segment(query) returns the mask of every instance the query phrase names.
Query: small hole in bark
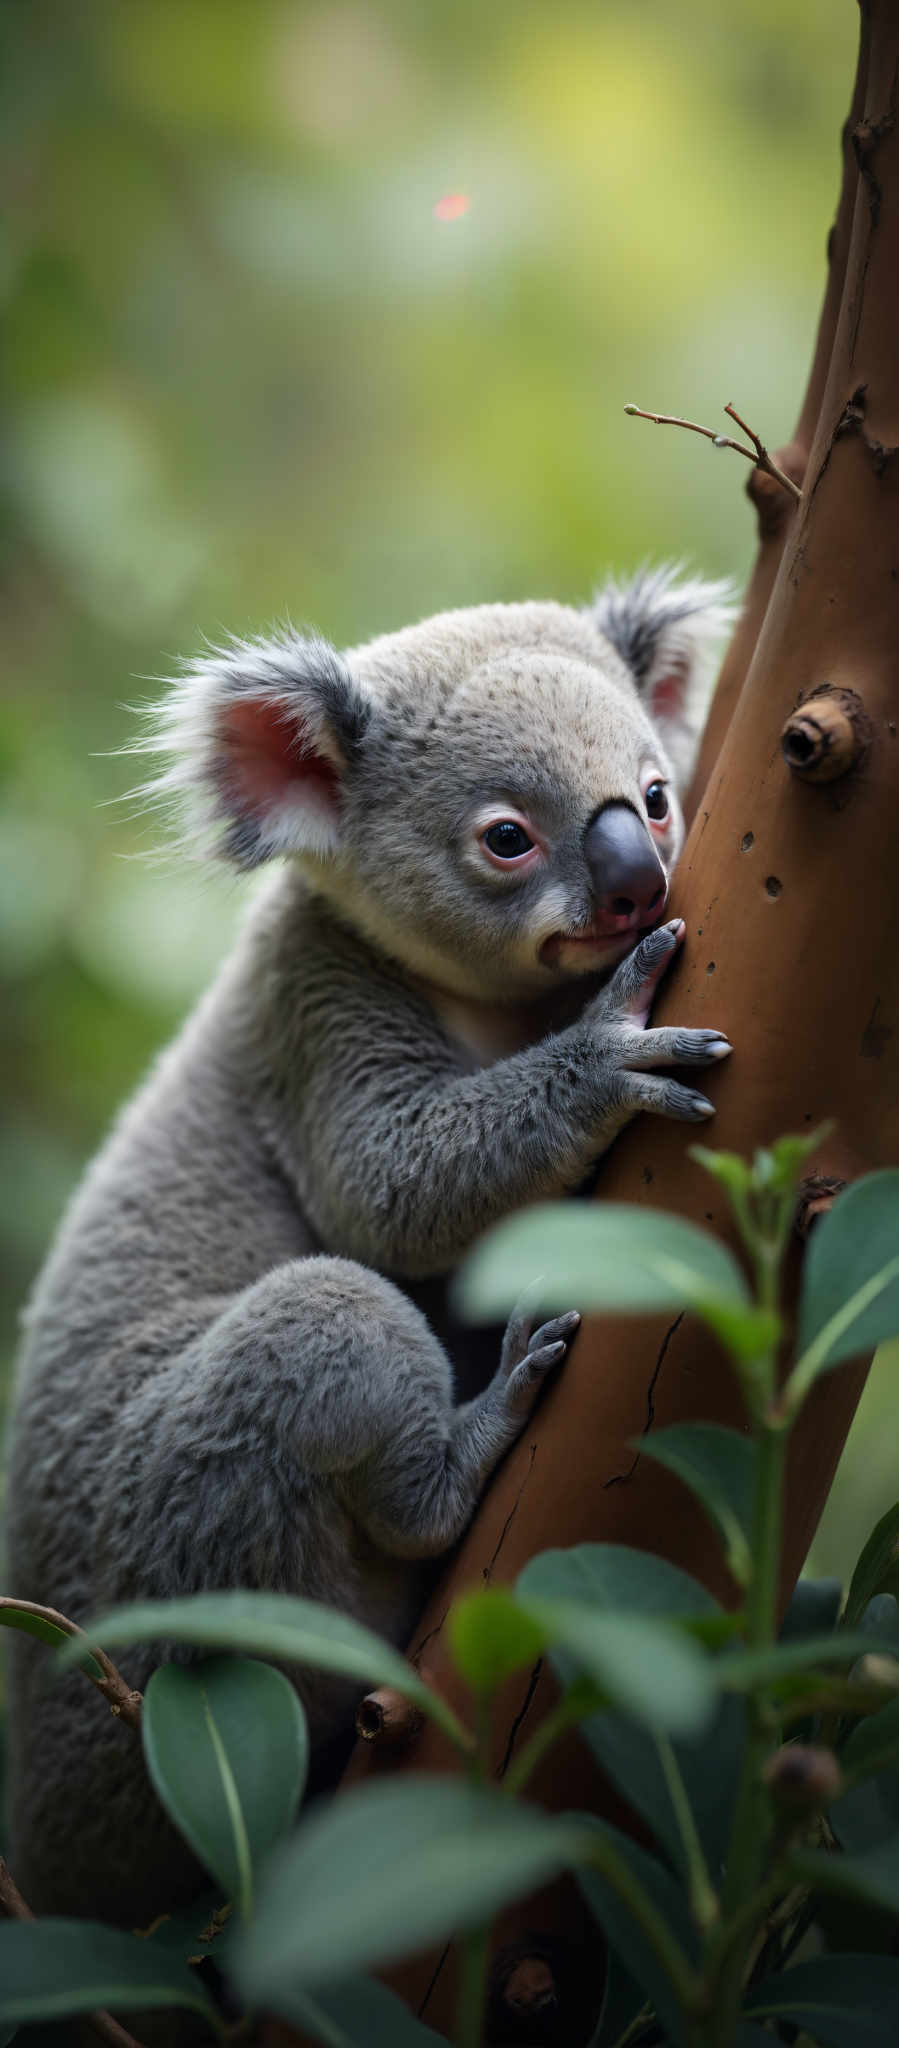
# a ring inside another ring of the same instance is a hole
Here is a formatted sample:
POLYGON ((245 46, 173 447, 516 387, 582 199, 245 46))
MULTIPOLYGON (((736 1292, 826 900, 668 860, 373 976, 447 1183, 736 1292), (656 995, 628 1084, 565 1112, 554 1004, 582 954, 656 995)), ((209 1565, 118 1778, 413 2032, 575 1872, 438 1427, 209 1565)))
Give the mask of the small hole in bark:
POLYGON ((765 881, 765 889, 767 894, 770 898, 775 899, 779 896, 782 891, 783 885, 780 879, 774 875, 769 875, 765 881))
POLYGON ((714 973, 716 965, 715 961, 710 961, 707 965, 705 973, 710 974, 714 973))
POLYGON ((750 850, 754 843, 754 833, 748 830, 743 836, 740 843, 740 850, 744 852, 750 850))
POLYGON ((784 746, 784 752, 788 762, 798 766, 805 766, 811 759, 815 751, 815 743, 811 735, 805 731, 798 729, 791 732, 789 739, 784 746))

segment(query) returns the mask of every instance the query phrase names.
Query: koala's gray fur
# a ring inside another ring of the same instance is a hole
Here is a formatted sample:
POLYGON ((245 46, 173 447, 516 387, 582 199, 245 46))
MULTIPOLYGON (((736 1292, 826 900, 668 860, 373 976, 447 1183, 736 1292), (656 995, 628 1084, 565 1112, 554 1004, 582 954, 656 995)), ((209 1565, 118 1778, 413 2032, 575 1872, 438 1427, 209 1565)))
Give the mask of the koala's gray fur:
MULTIPOLYGON (((551 603, 486 606, 441 616, 346 654, 294 633, 214 650, 185 669, 147 743, 165 758, 150 797, 188 796, 189 827, 241 865, 290 856, 252 911, 215 984, 123 1115, 73 1201, 30 1305, 14 1428, 9 1500, 10 1591, 81 1618, 112 1601, 234 1585, 296 1591, 337 1604, 402 1642, 417 1611, 420 1565, 459 1537, 491 1468, 522 1427, 543 1377, 562 1356, 576 1316, 532 1333, 513 1319, 493 1378, 457 1409, 450 1361, 409 1292, 431 1299, 480 1231, 519 1204, 573 1189, 637 1109, 690 1118, 711 1113, 704 1096, 646 1069, 710 1061, 729 1049, 716 1033, 644 1029, 652 993, 681 932, 632 924, 611 942, 593 937, 595 882, 583 855, 586 828, 610 804, 636 813, 670 871, 684 829, 675 796, 663 827, 646 823, 645 780, 685 774, 697 723, 699 653, 720 619, 721 590, 659 574, 605 592, 584 612, 551 603), (538 834, 537 866, 519 875, 486 855, 483 817, 512 807, 538 834)), ((148 1792, 133 1735, 106 1715, 81 1677, 50 1685, 47 1652, 20 1638, 11 1661, 12 1868, 35 1907, 132 1919, 169 1905, 196 1875, 148 1792)), ((316 1742, 343 1725, 357 1690, 297 1673, 316 1742)), ((153 1656, 128 1653, 128 1678, 143 1685, 153 1656)))

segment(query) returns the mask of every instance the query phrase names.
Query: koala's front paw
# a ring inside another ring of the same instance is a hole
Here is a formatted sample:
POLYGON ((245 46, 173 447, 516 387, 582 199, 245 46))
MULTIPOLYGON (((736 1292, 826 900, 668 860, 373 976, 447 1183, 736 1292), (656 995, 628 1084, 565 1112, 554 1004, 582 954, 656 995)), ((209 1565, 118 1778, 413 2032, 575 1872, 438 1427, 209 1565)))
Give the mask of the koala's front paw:
POLYGON ((507 1413, 522 1423, 526 1420, 548 1375, 562 1360, 581 1322, 580 1312, 567 1312, 533 1329, 534 1315, 529 1311, 527 1297, 512 1313, 504 1335, 499 1372, 505 1380, 503 1400, 507 1413))
POLYGON ((587 1011, 605 1064, 608 1060, 610 1097, 631 1114, 644 1110, 689 1121, 702 1120, 714 1114, 714 1105, 699 1091, 644 1071, 659 1066, 704 1066, 726 1058, 733 1049, 725 1036, 717 1030, 670 1027, 647 1029, 647 1021, 657 986, 683 940, 686 931, 682 920, 674 920, 648 933, 620 965, 587 1011))

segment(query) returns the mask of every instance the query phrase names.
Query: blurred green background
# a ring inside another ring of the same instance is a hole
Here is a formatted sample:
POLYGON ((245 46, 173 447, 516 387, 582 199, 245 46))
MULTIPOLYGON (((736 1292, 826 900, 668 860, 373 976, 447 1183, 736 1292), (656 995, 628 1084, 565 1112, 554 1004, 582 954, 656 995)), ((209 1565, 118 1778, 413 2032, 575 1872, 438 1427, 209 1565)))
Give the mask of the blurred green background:
MULTIPOLYGON (((774 446, 791 434, 810 358, 857 38, 852 0, 417 0, 128 0, 21 3, 0 12, 6 211, 2 353, 10 410, 4 473, 6 675, 0 853, 5 1119, 0 1166, 3 1358, 11 1356, 16 1314, 70 1188, 121 1099, 202 985, 227 942, 243 892, 227 879, 143 860, 157 829, 117 803, 135 771, 115 754, 136 732, 129 709, 202 633, 261 628, 286 611, 344 644, 452 604, 531 595, 583 598, 603 569, 677 555, 706 572, 744 576, 754 545, 742 464, 689 437, 624 418, 625 400, 713 421, 730 398, 774 446)), ((899 1490, 882 1366, 851 1442, 814 1556, 817 1569, 844 1571, 875 1515, 899 1490)))

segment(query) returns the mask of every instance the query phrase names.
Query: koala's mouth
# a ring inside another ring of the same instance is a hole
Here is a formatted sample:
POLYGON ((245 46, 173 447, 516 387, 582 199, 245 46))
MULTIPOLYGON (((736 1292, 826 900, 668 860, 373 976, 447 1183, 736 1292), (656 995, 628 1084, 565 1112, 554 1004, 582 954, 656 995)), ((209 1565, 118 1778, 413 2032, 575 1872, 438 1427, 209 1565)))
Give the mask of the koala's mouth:
POLYGON ((622 957, 658 919, 658 909, 651 914, 641 914, 635 910, 626 914, 609 911, 597 911, 589 924, 552 934, 541 946, 539 957, 544 964, 556 965, 564 954, 573 960, 582 955, 608 956, 612 952, 622 957))

